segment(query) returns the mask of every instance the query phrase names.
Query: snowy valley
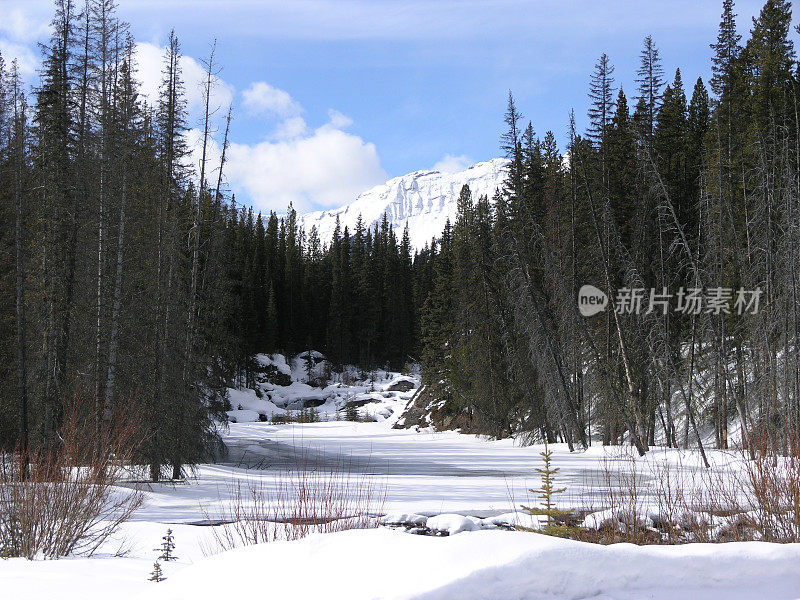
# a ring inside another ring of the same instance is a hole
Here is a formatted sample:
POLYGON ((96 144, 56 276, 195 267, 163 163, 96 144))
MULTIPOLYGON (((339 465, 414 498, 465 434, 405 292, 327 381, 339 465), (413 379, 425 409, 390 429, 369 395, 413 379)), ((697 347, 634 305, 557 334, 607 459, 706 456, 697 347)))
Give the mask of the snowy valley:
POLYGON ((721 1, 721 17, 704 2, 382 1, 0 0, 0 600, 622 600, 800 600, 800 68, 797 24, 788 0, 721 1))
MULTIPOLYGON (((281 355, 258 355, 258 377, 254 389, 229 389, 231 408, 223 437, 229 451, 214 464, 199 464, 184 481, 123 485, 143 489, 144 505, 94 556, 41 562, 16 558, 0 561, 4 598, 107 599, 110 589, 118 599, 151 598, 198 600, 265 592, 280 598, 383 599, 442 598, 451 600, 509 598, 538 600, 594 598, 613 600, 699 598, 761 599, 766 585, 772 599, 795 599, 800 588, 800 545, 741 542, 723 545, 691 544, 672 546, 599 545, 531 533, 546 526, 546 517, 531 515, 521 508, 539 502, 530 490, 538 487, 543 445, 525 446, 512 439, 494 441, 453 431, 395 427, 418 388, 419 375, 349 369, 334 374, 321 353, 306 351, 288 359, 281 355), (354 530, 351 514, 339 516, 343 525, 306 523, 301 538, 293 542, 296 525, 287 525, 287 506, 301 487, 306 495, 333 490, 345 496, 318 499, 328 508, 365 511, 354 530), (237 527, 235 518, 264 520, 248 529, 268 535, 259 546, 218 532, 237 527), (168 528, 174 539, 176 559, 158 563, 163 583, 149 581, 168 528)), ((611 531, 611 521, 656 532, 657 521, 667 515, 660 490, 667 472, 684 489, 701 486, 703 468, 695 453, 655 447, 645 458, 637 458, 631 448, 593 446, 585 452, 570 453, 564 444, 551 445, 561 508, 578 508, 586 530, 611 531), (610 497, 628 495, 631 476, 640 488, 632 503, 608 504, 610 497), (626 512, 633 506, 642 522, 632 525, 626 512)), ((711 451, 714 473, 726 479, 742 472, 742 457, 734 452, 711 451)), ((723 537, 736 520, 706 514, 723 537)))

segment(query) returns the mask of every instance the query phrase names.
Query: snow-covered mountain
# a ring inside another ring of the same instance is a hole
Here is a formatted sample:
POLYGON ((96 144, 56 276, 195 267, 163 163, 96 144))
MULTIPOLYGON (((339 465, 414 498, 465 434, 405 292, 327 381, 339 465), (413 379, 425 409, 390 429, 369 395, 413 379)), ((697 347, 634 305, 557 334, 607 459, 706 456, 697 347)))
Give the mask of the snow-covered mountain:
POLYGON ((330 243, 338 215, 342 229, 347 225, 352 233, 360 213, 365 224, 370 227, 380 222, 385 212, 399 237, 408 222, 411 244, 416 249, 420 249, 434 237, 438 237, 444 228, 447 219, 454 220, 456 213, 457 199, 464 183, 470 186, 474 199, 483 194, 491 197, 504 182, 508 161, 504 159, 494 159, 479 163, 459 172, 451 173, 432 170, 418 171, 389 180, 362 193, 352 203, 337 209, 312 212, 299 217, 306 233, 315 225, 323 243, 330 243))

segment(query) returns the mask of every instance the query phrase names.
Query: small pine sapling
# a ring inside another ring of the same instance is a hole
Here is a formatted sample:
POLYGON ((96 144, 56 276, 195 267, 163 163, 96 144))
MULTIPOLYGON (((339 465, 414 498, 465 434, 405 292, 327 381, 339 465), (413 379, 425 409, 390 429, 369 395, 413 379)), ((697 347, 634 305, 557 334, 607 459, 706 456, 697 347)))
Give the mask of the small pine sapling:
POLYGON ((359 412, 357 407, 352 402, 345 405, 345 421, 351 421, 356 422, 360 420, 359 412))
POLYGON ((313 382, 314 360, 311 350, 307 350, 305 358, 306 383, 312 386, 313 382))
POLYGON ((179 559, 173 553, 175 548, 173 532, 169 528, 166 535, 162 539, 161 547, 154 550, 162 552, 158 559, 167 562, 179 559))
MULTIPOLYGON (((565 537, 575 532, 575 528, 569 527, 563 522, 565 518, 571 515, 573 511, 557 509, 554 497, 564 492, 567 488, 555 488, 555 476, 561 469, 552 466, 552 452, 545 441, 545 449, 541 454, 543 462, 543 467, 534 469, 540 476, 542 484, 540 488, 530 490, 541 503, 539 507, 528 507, 523 505, 522 508, 529 514, 547 517, 546 525, 538 531, 545 534, 560 537, 565 537)), ((520 527, 522 529, 533 531, 529 528, 520 527)))
POLYGON ((160 564, 157 560, 154 564, 153 570, 149 579, 149 581, 158 582, 164 581, 166 578, 163 576, 163 572, 160 564))

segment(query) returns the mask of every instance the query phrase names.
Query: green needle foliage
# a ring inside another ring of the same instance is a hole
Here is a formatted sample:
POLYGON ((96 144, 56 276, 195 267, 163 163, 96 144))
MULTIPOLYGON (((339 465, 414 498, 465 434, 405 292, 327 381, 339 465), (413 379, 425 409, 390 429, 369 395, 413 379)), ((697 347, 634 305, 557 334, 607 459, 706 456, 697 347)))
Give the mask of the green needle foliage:
MULTIPOLYGON (((545 527, 538 531, 546 534, 565 538, 576 530, 564 523, 565 518, 571 515, 572 511, 556 508, 554 497, 564 492, 567 488, 555 488, 555 476, 560 469, 552 466, 552 452, 545 443, 545 449, 541 454, 543 462, 543 467, 534 469, 541 477, 541 488, 529 489, 541 503, 539 507, 528 507, 523 505, 522 507, 528 514, 546 516, 547 520, 545 527)), ((522 527, 519 529, 532 530, 522 527)))
POLYGON ((153 570, 149 579, 149 581, 160 582, 165 580, 160 564, 155 561, 153 570))
POLYGON ((169 528, 166 535, 162 539, 163 541, 160 547, 155 550, 162 552, 158 559, 167 562, 176 560, 179 558, 173 554, 175 548, 173 532, 169 528))

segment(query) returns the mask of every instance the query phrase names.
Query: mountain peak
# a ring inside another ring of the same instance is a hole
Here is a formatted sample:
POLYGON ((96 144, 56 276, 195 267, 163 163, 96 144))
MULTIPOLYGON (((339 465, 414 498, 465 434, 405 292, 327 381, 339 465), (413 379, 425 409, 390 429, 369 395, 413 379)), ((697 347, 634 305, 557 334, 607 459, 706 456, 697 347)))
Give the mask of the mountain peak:
POLYGON ((491 198, 496 190, 502 186, 506 176, 508 160, 498 158, 478 163, 458 172, 445 172, 434 170, 421 170, 391 179, 360 194, 352 203, 337 209, 311 212, 300 217, 300 223, 307 233, 315 225, 323 243, 330 243, 338 216, 343 229, 346 225, 352 232, 360 214, 365 225, 371 228, 386 214, 389 222, 399 234, 408 223, 411 244, 414 249, 419 250, 433 238, 441 235, 448 217, 452 223, 456 215, 457 199, 463 185, 469 185, 474 198, 487 194, 491 198))

